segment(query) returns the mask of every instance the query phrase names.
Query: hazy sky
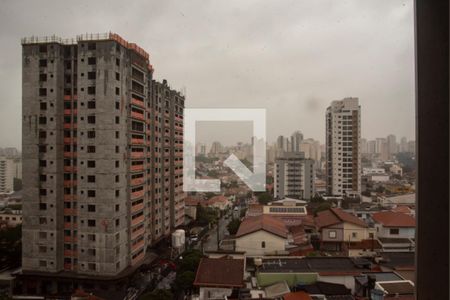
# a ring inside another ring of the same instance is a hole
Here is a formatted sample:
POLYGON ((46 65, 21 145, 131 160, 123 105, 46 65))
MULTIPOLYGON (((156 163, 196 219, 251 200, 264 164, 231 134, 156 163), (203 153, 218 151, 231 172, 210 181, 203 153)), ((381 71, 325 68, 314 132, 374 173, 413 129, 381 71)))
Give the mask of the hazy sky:
MULTIPOLYGON (((2 0, 0 6, 0 129, 0 147, 21 145, 21 51, 20 38, 33 35, 57 35, 63 37, 73 37, 82 33, 116 32, 131 42, 136 42, 150 53, 156 79, 167 78, 172 87, 186 90, 188 107, 254 107, 267 109, 267 134, 270 142, 280 134, 289 135, 296 130, 302 130, 305 136, 324 141, 325 127, 325 110, 331 101, 349 96, 359 97, 362 108, 362 136, 367 138, 384 137, 391 133, 410 138, 414 138, 414 52, 413 1, 380 0, 328 1, 316 0, 268 1, 73 1, 34 1, 2 0)), ((219 136, 223 143, 249 140, 246 130, 227 130, 223 127, 222 133, 205 131, 205 139, 215 140, 219 136)))

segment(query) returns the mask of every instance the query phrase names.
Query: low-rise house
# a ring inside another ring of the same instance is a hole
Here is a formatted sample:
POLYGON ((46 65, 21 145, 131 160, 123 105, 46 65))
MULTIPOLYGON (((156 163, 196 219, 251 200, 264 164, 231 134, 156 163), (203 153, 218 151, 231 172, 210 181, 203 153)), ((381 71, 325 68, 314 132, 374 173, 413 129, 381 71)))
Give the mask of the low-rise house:
POLYGON ((415 238, 415 227, 416 225, 415 218, 409 215, 403 213, 389 211, 374 213, 372 216, 376 230, 377 237, 388 238, 415 238))
POLYGON ((216 258, 201 258, 193 285, 199 288, 199 299, 201 300, 224 299, 231 296, 234 290, 242 288, 245 286, 244 279, 244 272, 245 266, 244 259, 216 258))
POLYGON ((328 251, 343 251, 347 249, 347 246, 369 238, 369 232, 367 224, 357 217, 338 208, 331 208, 327 210, 319 212, 315 218, 316 225, 321 237, 321 249, 328 251))
POLYGON ((369 281, 372 281, 372 285, 378 281, 382 282, 387 281, 400 281, 405 279, 394 272, 372 272, 370 273, 364 273, 361 275, 355 277, 355 295, 361 297, 368 297, 369 295, 371 286, 369 281))
POLYGON ((0 211, 0 227, 15 227, 22 224, 22 211, 20 210, 14 210, 6 209, 2 211, 0 211))
POLYGON ((206 201, 206 204, 208 207, 217 208, 220 210, 225 210, 231 207, 232 205, 231 201, 226 197, 222 195, 218 195, 211 198, 206 201))
POLYGON ((289 231, 283 221, 267 215, 259 215, 261 216, 248 217, 243 220, 235 236, 236 251, 242 251, 246 252, 248 256, 264 256, 264 255, 280 253, 284 252, 288 243, 288 237, 289 231))
POLYGON ((360 258, 338 257, 282 257, 278 258, 262 258, 256 271, 257 282, 260 287, 265 287, 284 280, 292 288, 301 285, 308 285, 313 284, 319 281, 344 285, 345 287, 353 292, 355 288, 354 276, 362 275, 363 273, 371 271, 373 264, 366 259, 360 258))

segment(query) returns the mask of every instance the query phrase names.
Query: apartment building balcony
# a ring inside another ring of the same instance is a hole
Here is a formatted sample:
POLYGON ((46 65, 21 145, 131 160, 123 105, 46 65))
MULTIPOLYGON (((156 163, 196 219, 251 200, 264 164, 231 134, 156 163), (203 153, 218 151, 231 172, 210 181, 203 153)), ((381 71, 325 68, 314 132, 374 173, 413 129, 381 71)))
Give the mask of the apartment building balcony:
POLYGON ((145 243, 145 241, 143 238, 141 241, 135 244, 132 244, 131 249, 131 251, 132 253, 137 251, 144 247, 145 243))
POLYGON ((143 209, 144 209, 144 203, 139 203, 141 204, 133 205, 131 208, 131 213, 135 213, 143 209))
POLYGON ((144 158, 144 152, 131 152, 130 157, 133 159, 144 158))
POLYGON ((78 241, 76 236, 64 236, 64 239, 63 239, 65 243, 77 243, 78 241))
POLYGON ((143 177, 141 178, 137 178, 131 179, 130 183, 131 183, 132 186, 140 185, 144 183, 144 179, 143 177))
POLYGON ((65 194, 63 198, 65 202, 66 201, 70 201, 77 200, 77 195, 75 195, 65 194))
POLYGON ((64 172, 77 172, 77 167, 75 166, 64 166, 64 172))
POLYGON ((76 215, 77 213, 77 211, 73 208, 64 208, 63 211, 64 215, 76 215))
POLYGON ((77 127, 77 123, 64 123, 64 129, 73 129, 71 128, 76 129, 77 127))
POLYGON ((75 180, 64 180, 64 187, 78 186, 77 185, 77 181, 75 180))
POLYGON ((145 229, 143 226, 141 229, 137 230, 136 231, 131 233, 131 240, 135 240, 138 237, 144 234, 145 233, 145 229))
POLYGON ((74 114, 72 115, 77 115, 77 109, 64 109, 64 115, 70 115, 74 114))
POLYGON ((134 145, 143 145, 144 143, 144 139, 132 138, 131 140, 131 144, 134 145))
POLYGON ((179 170, 175 170, 174 173, 175 175, 179 175, 183 174, 183 169, 177 169, 179 170))
POLYGON ((64 157, 67 158, 76 158, 77 156, 77 152, 64 152, 64 157))
POLYGON ((64 95, 63 98, 64 101, 68 101, 77 100, 77 95, 72 95, 74 96, 70 95, 64 95))
POLYGON ((175 115, 174 118, 176 121, 183 122, 183 117, 179 116, 180 115, 175 115))
POLYGON ((133 112, 132 110, 131 115, 131 117, 136 119, 144 121, 145 119, 145 118, 144 114, 139 113, 137 112, 133 112))
POLYGON ((132 165, 130 166, 130 170, 134 172, 139 171, 143 171, 144 169, 144 165, 142 164, 140 165, 132 165))
POLYGON ((144 259, 145 254, 144 250, 143 252, 139 254, 139 255, 132 259, 132 265, 134 265, 138 263, 144 259))
POLYGON ((77 139, 76 138, 68 137, 64 137, 63 142, 64 140, 64 144, 68 144, 77 143, 77 139))
POLYGON ((144 190, 140 190, 140 191, 133 192, 131 193, 131 197, 132 199, 136 199, 140 197, 144 196, 145 192, 144 190))
POLYGON ((131 226, 135 226, 143 222, 144 222, 145 216, 143 215, 141 216, 131 220, 131 226))
POLYGON ((138 106, 142 108, 146 108, 145 107, 144 101, 140 100, 141 99, 132 98, 131 101, 132 104, 138 106))
POLYGON ((67 257, 78 257, 78 251, 76 250, 71 250, 65 249, 64 252, 64 256, 67 257))
POLYGON ((75 271, 77 270, 77 266, 70 263, 65 263, 64 266, 64 270, 69 270, 67 271, 71 270, 75 271))
POLYGON ((76 228, 78 227, 77 223, 68 222, 64 222, 64 229, 69 229, 76 228))

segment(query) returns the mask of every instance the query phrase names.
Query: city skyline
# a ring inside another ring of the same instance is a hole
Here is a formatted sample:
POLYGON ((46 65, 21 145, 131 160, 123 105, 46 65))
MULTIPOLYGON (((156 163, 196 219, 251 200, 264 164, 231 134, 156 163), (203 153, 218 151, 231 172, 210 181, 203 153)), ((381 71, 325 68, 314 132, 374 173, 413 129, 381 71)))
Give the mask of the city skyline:
POLYGON ((280 134, 287 135, 302 127, 303 134, 323 142, 325 137, 324 119, 322 112, 331 101, 348 97, 359 97, 362 109, 362 136, 371 139, 392 133, 399 137, 414 139, 414 66, 413 15, 412 2, 379 1, 372 3, 357 1, 337 4, 321 1, 311 3, 297 2, 275 3, 265 2, 257 6, 247 3, 204 4, 199 7, 181 2, 159 4, 143 2, 128 7, 121 2, 92 3, 74 10, 60 3, 42 2, 38 5, 10 2, 4 4, 1 14, 2 33, 1 38, 3 55, 0 59, 1 71, 2 109, 0 113, 0 125, 3 129, 0 147, 13 146, 21 149, 20 138, 21 61, 19 39, 25 36, 55 34, 62 37, 69 37, 82 32, 104 32, 113 31, 140 42, 143 48, 148 49, 153 60, 158 62, 156 68, 162 71, 155 74, 157 79, 170 78, 173 88, 185 91, 190 107, 262 107, 267 109, 267 135, 270 142, 280 134), (265 22, 275 11, 284 17, 277 22, 265 22), (102 11, 102 18, 89 17, 91 11, 102 11), (30 17, 30 12, 39 16, 34 24, 30 17), (178 36, 177 43, 172 42, 172 35, 178 36), (135 5, 140 7, 140 13, 136 14, 135 5))

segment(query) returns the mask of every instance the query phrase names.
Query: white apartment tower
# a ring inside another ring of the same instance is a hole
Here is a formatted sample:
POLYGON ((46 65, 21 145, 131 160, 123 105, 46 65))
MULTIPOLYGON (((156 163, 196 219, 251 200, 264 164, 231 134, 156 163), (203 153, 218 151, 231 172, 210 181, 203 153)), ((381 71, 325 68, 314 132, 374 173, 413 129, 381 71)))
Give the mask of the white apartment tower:
POLYGON ((361 110, 359 104, 358 98, 344 98, 343 100, 333 101, 326 111, 326 172, 327 194, 339 196, 359 194, 361 190, 361 154, 360 148, 361 126, 361 110))
POLYGON ((310 199, 315 195, 314 184, 314 179, 315 175, 314 166, 314 161, 311 159, 305 159, 304 154, 300 152, 296 153, 292 152, 286 152, 283 156, 276 159, 274 169, 275 173, 274 180, 274 197, 278 199, 283 199, 287 197, 297 199, 310 199))

